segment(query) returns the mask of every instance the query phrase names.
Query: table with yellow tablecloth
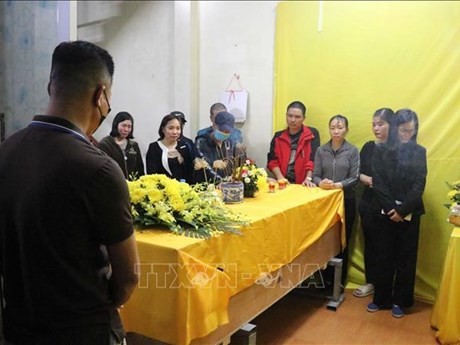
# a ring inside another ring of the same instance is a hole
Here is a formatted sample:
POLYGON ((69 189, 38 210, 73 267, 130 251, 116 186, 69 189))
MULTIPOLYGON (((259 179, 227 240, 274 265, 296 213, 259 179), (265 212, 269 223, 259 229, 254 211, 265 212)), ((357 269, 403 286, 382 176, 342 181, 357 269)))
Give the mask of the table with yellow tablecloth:
POLYGON ((327 233, 330 228, 340 223, 339 238, 336 242, 344 241, 343 221, 344 217, 342 190, 327 191, 316 188, 307 188, 300 185, 289 185, 286 189, 271 193, 258 193, 255 198, 246 198, 243 203, 228 205, 232 210, 241 214, 250 221, 250 225, 242 230, 242 236, 228 233, 204 240, 175 235, 165 230, 152 230, 136 232, 136 236, 141 264, 139 268, 141 275, 139 284, 128 303, 120 310, 126 330, 139 333, 170 344, 188 344, 194 340, 205 336, 219 327, 229 322, 228 308, 230 298, 256 284, 266 283, 270 277, 270 273, 291 262, 327 233))
POLYGON ((431 324, 436 330, 436 338, 442 344, 460 344, 460 228, 454 228, 450 239, 444 264, 442 276, 432 314, 431 319, 431 324))

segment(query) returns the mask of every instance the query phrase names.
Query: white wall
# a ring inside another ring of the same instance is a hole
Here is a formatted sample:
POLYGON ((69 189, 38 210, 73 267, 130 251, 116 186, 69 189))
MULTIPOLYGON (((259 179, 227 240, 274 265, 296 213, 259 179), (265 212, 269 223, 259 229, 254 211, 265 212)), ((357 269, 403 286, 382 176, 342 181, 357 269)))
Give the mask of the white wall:
POLYGON ((163 116, 171 110, 174 84, 173 79, 173 47, 174 39, 173 34, 174 2, 130 2, 124 3, 121 15, 109 19, 104 26, 104 41, 98 43, 109 51, 114 58, 115 68, 111 102, 112 112, 106 121, 95 134, 96 139, 109 134, 113 117, 120 111, 127 111, 132 114, 135 120, 134 127, 134 135, 139 144, 145 157, 148 144, 158 138, 158 126, 163 116))
MULTIPOLYGON (((135 136, 145 154, 149 143, 157 139, 158 127, 163 116, 173 110, 183 111, 188 121, 183 133, 194 140, 197 129, 209 126, 209 106, 218 100, 219 94, 224 91, 234 73, 239 74, 242 85, 249 93, 247 120, 238 127, 242 130, 249 154, 261 166, 266 166, 266 158, 272 133, 273 85, 273 65, 276 1, 256 1, 252 2, 226 1, 130 1, 116 4, 120 15, 107 19, 103 27, 103 37, 101 42, 95 42, 106 48, 113 56, 116 64, 112 100, 113 112, 95 135, 97 139, 109 133, 113 116, 119 111, 126 110, 135 117, 135 136)), ((79 6, 92 6, 92 2, 79 2, 79 6)), ((86 39, 82 36, 83 30, 79 30, 79 39, 86 39)), ((84 18, 78 18, 79 23, 85 23, 84 18)), ((79 10, 79 14, 86 12, 79 10)))
POLYGON ((242 130, 244 141, 248 146, 248 154, 255 159, 259 166, 266 166, 266 158, 272 134, 273 82, 274 67, 273 67, 276 2, 270 1, 227 1, 201 1, 199 5, 200 24, 199 37, 199 118, 200 128, 209 124, 209 108, 211 104, 217 101, 219 93, 224 91, 234 73, 239 74, 241 84, 249 93, 247 119, 243 125, 236 125, 242 130))

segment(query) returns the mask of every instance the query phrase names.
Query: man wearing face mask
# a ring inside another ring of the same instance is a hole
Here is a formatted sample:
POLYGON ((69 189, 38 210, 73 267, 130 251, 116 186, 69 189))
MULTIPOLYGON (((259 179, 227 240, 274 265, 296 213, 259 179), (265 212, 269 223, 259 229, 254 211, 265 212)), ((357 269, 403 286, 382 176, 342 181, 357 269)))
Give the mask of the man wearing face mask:
POLYGON ((0 147, 0 250, 0 274, 3 281, 1 294, 4 337, 7 344, 102 345, 123 344, 125 335, 117 309, 128 300, 138 280, 136 266, 139 262, 131 217, 129 196, 123 172, 113 160, 93 145, 88 139, 110 112, 110 100, 114 63, 107 51, 89 42, 77 41, 60 43, 53 52, 48 92, 50 97, 45 115, 36 115, 27 127, 10 136, 0 147))
POLYGON ((209 166, 206 170, 200 169, 195 170, 195 179, 197 182, 212 181, 220 182, 222 179, 231 175, 232 169, 231 164, 227 164, 227 168, 222 168, 215 164, 216 161, 232 161, 230 160, 245 153, 241 145, 231 140, 230 136, 234 127, 235 120, 233 115, 225 111, 220 111, 215 118, 215 127, 212 132, 201 135, 196 138, 195 143, 197 157, 205 159, 209 166))
MULTIPOLYGON (((221 103, 214 103, 210 108, 210 114, 211 126, 201 129, 197 132, 197 137, 199 136, 203 136, 212 132, 213 132, 216 127, 215 118, 218 113, 223 111, 227 111, 227 109, 225 105, 221 103)), ((230 134, 229 139, 235 144, 241 143, 243 142, 242 135, 241 131, 237 128, 233 128, 230 134)))

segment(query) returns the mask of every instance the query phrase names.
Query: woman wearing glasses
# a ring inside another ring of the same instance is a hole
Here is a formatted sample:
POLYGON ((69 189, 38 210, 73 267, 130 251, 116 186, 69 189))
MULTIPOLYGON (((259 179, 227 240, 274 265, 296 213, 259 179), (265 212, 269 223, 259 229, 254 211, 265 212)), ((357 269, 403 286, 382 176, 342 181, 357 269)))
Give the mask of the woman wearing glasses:
POLYGON ((105 152, 118 163, 124 174, 126 179, 136 179, 143 175, 144 175, 144 166, 141 153, 137 142, 133 140, 133 127, 134 121, 132 116, 127 112, 119 112, 115 117, 112 124, 112 129, 109 136, 102 138, 98 145, 99 149, 105 152))
POLYGON ((372 313, 382 309, 391 309, 393 317, 400 318, 404 316, 406 309, 413 306, 413 301, 419 233, 420 218, 425 212, 422 197, 425 187, 427 171, 426 149, 417 143, 417 136, 419 125, 417 114, 409 109, 401 109, 396 112, 396 132, 389 139, 385 146, 376 148, 373 160, 373 188, 380 210, 375 232, 379 246, 377 265, 375 275, 375 289, 372 303, 368 305, 367 310, 372 313))

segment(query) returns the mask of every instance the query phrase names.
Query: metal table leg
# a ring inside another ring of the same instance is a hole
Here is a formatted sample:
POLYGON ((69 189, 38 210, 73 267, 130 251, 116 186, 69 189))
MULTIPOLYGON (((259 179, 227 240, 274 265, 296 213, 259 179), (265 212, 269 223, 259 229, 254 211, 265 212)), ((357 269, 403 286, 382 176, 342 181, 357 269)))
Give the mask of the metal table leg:
POLYGON ((341 283, 342 267, 343 261, 339 258, 332 258, 327 264, 334 267, 334 277, 333 290, 332 299, 327 304, 328 309, 336 311, 344 299, 344 295, 342 291, 341 283))

